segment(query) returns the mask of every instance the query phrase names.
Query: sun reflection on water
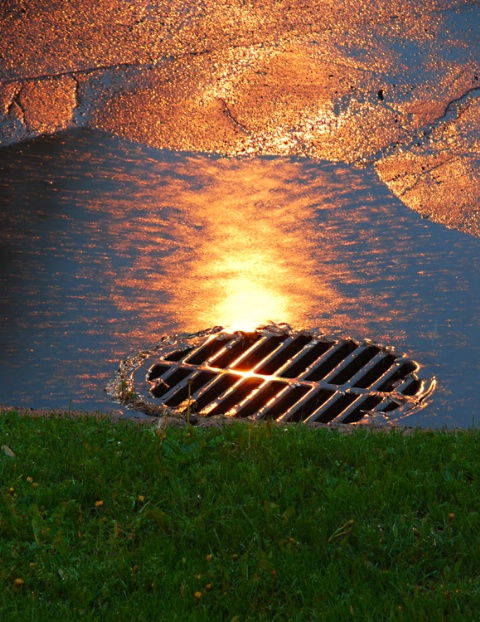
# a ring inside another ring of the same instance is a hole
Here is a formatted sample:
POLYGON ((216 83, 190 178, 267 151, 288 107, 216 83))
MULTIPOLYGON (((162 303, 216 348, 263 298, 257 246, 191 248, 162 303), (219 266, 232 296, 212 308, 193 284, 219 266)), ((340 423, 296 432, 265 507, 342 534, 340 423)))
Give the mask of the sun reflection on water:
POLYGON ((259 279, 257 275, 231 277, 227 280, 223 299, 219 299, 213 309, 208 311, 208 316, 216 318, 213 323, 229 326, 236 330, 251 330, 271 318, 284 318, 288 316, 288 301, 285 296, 277 292, 259 279))
POLYGON ((367 338, 403 349, 440 378, 435 401, 439 421, 461 418, 466 407, 470 414, 479 409, 474 380, 477 361, 478 243, 457 232, 448 232, 407 211, 378 183, 372 170, 286 158, 223 159, 206 155, 154 151, 99 134, 81 133, 44 140, 4 152, 2 208, 2 280, 0 303, 4 317, 0 339, 2 347, 0 400, 9 403, 67 407, 71 399, 90 408, 111 409, 101 396, 108 377, 127 354, 153 345, 163 336, 221 325, 236 330, 272 321, 290 323, 294 328, 319 327, 328 335, 367 338))
POLYGON ((319 264, 315 264, 316 246, 315 228, 307 223, 311 214, 311 200, 298 180, 299 166, 287 160, 201 160, 196 159, 195 182, 175 186, 175 204, 181 207, 183 215, 195 223, 199 230, 190 231, 184 247, 175 253, 167 270, 174 293, 170 310, 182 327, 188 330, 213 325, 223 325, 235 330, 247 330, 269 321, 286 322, 296 326, 305 324, 315 304, 322 298, 326 306, 338 303, 338 295, 326 280, 318 279, 315 274, 319 264))

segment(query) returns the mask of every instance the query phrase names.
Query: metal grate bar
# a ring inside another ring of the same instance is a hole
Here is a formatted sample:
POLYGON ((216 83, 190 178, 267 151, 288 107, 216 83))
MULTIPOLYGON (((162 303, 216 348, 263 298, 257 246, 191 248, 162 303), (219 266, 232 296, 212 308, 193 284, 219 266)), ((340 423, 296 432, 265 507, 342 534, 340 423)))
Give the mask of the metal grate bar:
POLYGON ((229 375, 225 374, 218 377, 214 382, 209 384, 205 391, 201 392, 194 403, 194 410, 198 413, 200 413, 210 405, 221 395, 234 385, 235 385, 238 380, 238 376, 229 375))
POLYGON ((394 388, 398 380, 402 380, 410 373, 416 370, 418 368, 411 360, 404 363, 397 364, 395 368, 391 369, 380 382, 374 384, 370 387, 377 391, 389 392, 394 388))
POLYGON ((277 373, 286 363, 290 361, 293 356, 303 349, 304 346, 312 340, 312 336, 300 335, 296 337, 287 339, 273 356, 264 362, 260 367, 256 368, 257 373, 265 375, 271 375, 277 373))
POLYGON ((224 398, 219 400, 218 404, 213 409, 209 411, 209 415, 213 416, 216 414, 224 414, 229 413, 233 409, 248 396, 250 395, 261 386, 264 382, 263 380, 255 377, 250 377, 244 379, 236 385, 234 387, 232 391, 224 398))
POLYGON ((184 361, 187 363, 193 365, 197 365, 204 364, 209 359, 216 355, 230 343, 234 340, 230 339, 226 344, 225 340, 218 336, 208 339, 201 347, 195 349, 193 353, 184 361))
POLYGON ((164 357, 164 360, 172 362, 176 362, 180 361, 186 357, 191 351, 195 349, 193 345, 189 347, 184 347, 169 354, 164 357))
POLYGON ((375 356, 381 350, 377 347, 373 346, 367 346, 353 352, 348 360, 346 359, 345 363, 334 376, 334 377, 328 380, 331 384, 340 385, 345 384, 375 356))
POLYGON ((422 391, 424 385, 423 381, 415 378, 408 378, 400 380, 398 386, 394 387, 397 392, 409 396, 413 396, 422 391))
POLYGON ((255 343, 258 342, 261 336, 256 333, 242 333, 234 342, 230 342, 223 351, 209 359, 209 364, 210 366, 223 369, 231 366, 243 355, 250 350, 251 350, 255 343))
POLYGON ((286 389, 277 395, 273 402, 270 403, 262 413, 263 418, 283 419, 294 405, 298 402, 311 390, 307 385, 300 385, 294 386, 288 385, 286 389))
POLYGON ((314 421, 322 423, 329 423, 340 415, 357 399, 358 395, 353 393, 348 393, 342 394, 336 393, 334 397, 331 399, 326 407, 321 409, 309 417, 308 421, 310 422, 314 421))
POLYGON ((296 378, 306 371, 308 367, 322 356, 330 349, 334 346, 333 342, 322 341, 320 342, 311 342, 305 346, 303 350, 293 358, 292 362, 279 376, 286 378, 296 378))
POLYGON ((382 406, 376 409, 382 412, 388 413, 398 409, 399 407, 400 409, 400 404, 399 404, 387 398, 382 401, 382 406))
POLYGON ((169 407, 176 407, 181 405, 184 401, 188 402, 189 386, 190 383, 190 395, 191 401, 193 395, 210 382, 215 376, 215 372, 201 371, 187 378, 186 382, 183 382, 180 388, 169 398, 164 401, 169 407))
MULTIPOLYGON (((343 423, 344 419, 348 417, 350 413, 356 410, 360 405, 366 396, 363 394, 348 392, 344 394, 348 396, 353 396, 351 400, 344 407, 338 415, 333 418, 330 422, 335 423, 343 423)), ((344 395, 343 391, 340 395, 344 395)))
POLYGON ((305 398, 298 403, 290 412, 288 417, 288 421, 306 421, 328 401, 336 392, 332 389, 321 388, 316 390, 312 393, 307 394, 305 398))
MULTIPOLYGON (((310 391, 303 396, 285 413, 277 419, 280 422, 286 422, 303 421, 306 417, 305 407, 308 403, 313 401, 318 393, 318 389, 310 388, 310 391)), ((312 405, 311 412, 313 412, 317 407, 318 405, 315 401, 315 405, 312 405)))
MULTIPOLYGON (((206 379, 206 381, 199 386, 194 386, 192 382, 190 393, 190 408, 192 412, 196 412, 198 399, 201 396, 213 386, 219 378, 218 374, 214 371, 203 370, 200 372, 202 375, 202 380, 206 379)), ((188 406, 188 391, 186 397, 179 405, 179 412, 183 412, 187 410, 188 406)))
POLYGON ((342 420, 343 424, 353 423, 359 421, 367 414, 371 412, 382 402, 382 398, 378 396, 374 395, 369 395, 353 405, 353 408, 349 409, 342 420))
POLYGON ((171 392, 172 394, 182 386, 182 382, 186 383, 186 379, 195 371, 193 369, 185 368, 173 368, 173 372, 165 377, 163 382, 157 385, 151 389, 151 392, 154 397, 158 398, 162 397, 165 401, 167 397, 171 392))
POLYGON ((239 371, 251 371, 269 356, 287 339, 287 335, 264 336, 255 346, 251 352, 247 352, 245 356, 231 367, 239 371))
POLYGON ((241 407, 237 413, 238 417, 243 418, 253 416, 257 419, 261 418, 260 411, 279 393, 285 389, 285 384, 279 382, 273 381, 265 384, 246 404, 241 407))
POLYGON ((164 375, 167 371, 171 369, 171 365, 159 364, 154 364, 148 371, 146 377, 147 381, 153 381, 159 378, 164 375))
POLYGON ((399 392, 405 395, 412 396, 412 397, 420 393, 423 393, 426 387, 425 381, 417 379, 413 379, 406 385, 408 386, 403 385, 397 389, 399 392))
POLYGON ((141 388, 136 393, 135 406, 150 414, 168 407, 181 414, 188 409, 205 417, 217 415, 259 419, 270 418, 283 422, 296 421, 329 423, 336 421, 347 424, 359 421, 367 414, 385 415, 396 410, 398 417, 418 406, 435 389, 435 378, 428 385, 417 377, 418 364, 389 348, 367 341, 360 343, 350 338, 332 339, 317 331, 296 332, 282 325, 271 325, 249 332, 225 333, 219 327, 184 337, 183 343, 176 336, 155 346, 149 351, 142 350, 134 358, 128 357, 120 368, 115 387, 117 398, 132 404, 131 394, 126 395, 124 385, 141 388), (142 398, 145 388, 149 398, 142 398))
POLYGON ((374 383, 381 379, 387 370, 389 370, 395 362, 396 357, 389 353, 383 352, 373 359, 373 365, 369 367, 365 374, 361 374, 360 378, 353 383, 354 388, 371 388, 374 383))
POLYGON ((319 363, 312 366, 312 369, 305 379, 309 381, 318 381, 323 379, 341 363, 344 359, 347 356, 358 347, 356 343, 351 340, 346 341, 346 342, 336 345, 334 349, 319 361, 319 363))

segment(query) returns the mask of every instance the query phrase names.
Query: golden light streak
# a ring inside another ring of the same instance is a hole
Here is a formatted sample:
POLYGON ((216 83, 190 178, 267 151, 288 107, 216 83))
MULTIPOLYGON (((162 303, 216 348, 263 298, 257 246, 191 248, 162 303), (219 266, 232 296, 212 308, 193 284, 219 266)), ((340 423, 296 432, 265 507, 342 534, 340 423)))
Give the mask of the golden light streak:
POLYGON ((187 270, 174 277, 177 307, 176 314, 181 324, 190 327, 221 325, 237 330, 246 330, 271 321, 303 325, 315 301, 321 296, 328 307, 338 296, 328 283, 315 279, 315 234, 306 222, 311 212, 310 200, 300 182, 300 166, 285 160, 229 160, 205 161, 202 172, 196 168, 197 179, 201 182, 195 189, 185 187, 177 198, 177 204, 183 205, 186 213, 195 213, 204 231, 189 242, 194 246, 188 257, 179 255, 187 270))
POLYGON ((110 212, 108 237, 115 242, 115 253, 130 258, 129 263, 116 273, 108 273, 112 280, 112 298, 120 309, 138 310, 139 326, 131 328, 131 335, 150 334, 153 340, 161 337, 165 331, 194 332, 217 325, 233 330, 248 330, 269 322, 287 323, 296 328, 345 324, 348 303, 334 284, 335 274, 344 283, 350 278, 341 239, 342 233, 326 221, 319 227, 319 211, 327 214, 347 201, 357 180, 345 179, 341 171, 334 174, 321 168, 285 158, 218 158, 201 155, 183 156, 167 161, 151 161, 147 176, 136 175, 134 185, 135 209, 127 213, 120 211, 118 202, 103 200, 91 208, 110 212))

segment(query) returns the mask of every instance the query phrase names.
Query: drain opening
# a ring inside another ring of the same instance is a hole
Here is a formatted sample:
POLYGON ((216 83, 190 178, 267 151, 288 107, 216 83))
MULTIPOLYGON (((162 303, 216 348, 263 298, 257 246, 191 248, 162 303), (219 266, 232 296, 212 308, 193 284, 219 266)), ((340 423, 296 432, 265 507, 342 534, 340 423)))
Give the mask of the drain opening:
POLYGON ((242 405, 236 415, 241 418, 252 417, 258 414, 261 409, 267 404, 271 402, 272 398, 278 395, 285 386, 281 383, 273 381, 268 383, 250 400, 242 405))
POLYGON ((349 414, 345 416, 342 422, 347 424, 350 423, 354 423, 362 419, 366 414, 370 412, 374 412, 375 407, 379 405, 382 401, 382 397, 371 395, 361 401, 349 414))
MULTIPOLYGON (((225 397, 221 397, 215 404, 212 409, 208 411, 211 416, 218 414, 226 414, 233 410, 234 411, 236 406, 243 402, 244 400, 263 384, 263 380, 258 378, 247 378, 238 382, 234 387, 225 397)), ((196 405, 194 401, 193 405, 194 411, 196 405)))
POLYGON ((262 342, 251 352, 233 366, 238 371, 247 371, 252 370, 255 366, 259 364, 273 352, 277 350, 280 344, 284 342, 287 338, 286 334, 279 336, 273 336, 269 339, 267 338, 263 338, 262 342))
POLYGON ((306 353, 302 352, 300 357, 294 357, 299 360, 292 361, 292 364, 287 367, 280 375, 285 378, 294 378, 300 376, 312 363, 318 359, 335 344, 328 342, 311 343, 307 345, 311 348, 306 353))
POLYGON ((314 392, 314 394, 297 408, 290 413, 286 413, 283 418, 284 421, 298 422, 299 421, 308 421, 313 414, 326 402, 334 395, 334 391, 325 389, 321 389, 314 392))
POLYGON ((232 344, 227 346, 224 351, 214 358, 210 358, 210 364, 218 368, 230 367, 247 352, 248 352, 255 343, 260 339, 260 335, 250 335, 242 334, 238 340, 232 344))
POLYGON ((333 377, 330 382, 333 384, 339 385, 343 384, 349 380, 359 371, 379 352, 379 348, 375 347, 367 347, 333 377))
POLYGON ((204 393, 197 398, 193 404, 195 412, 200 412, 209 405, 213 408, 216 399, 223 394, 237 382, 238 378, 231 376, 224 375, 224 376, 217 377, 216 381, 211 384, 204 393))
POLYGON ((166 375, 165 380, 161 383, 156 383, 151 387, 150 391, 155 398, 160 398, 170 393, 175 390, 178 385, 187 378, 191 374, 193 370, 189 369, 182 368, 176 369, 170 374, 166 375))
POLYGON ((326 360, 323 360, 325 357, 322 357, 311 373, 307 375, 306 380, 309 381, 318 381, 324 379, 331 371, 335 369, 344 358, 354 350, 355 350, 357 346, 353 341, 349 340, 348 341, 338 346, 330 353, 326 354, 326 360))
POLYGON ((322 423, 327 423, 331 421, 346 410, 346 408, 356 400, 358 396, 355 394, 344 394, 331 399, 325 409, 322 409, 313 420, 322 423))
POLYGON ((279 349, 278 353, 274 354, 271 358, 267 359, 261 366, 255 369, 256 373, 263 375, 270 375, 278 372, 286 363, 291 361, 292 356, 301 351, 308 342, 312 340, 312 337, 307 335, 301 335, 294 339, 286 340, 279 349))
POLYGON ((194 349, 193 346, 188 346, 190 347, 185 347, 173 352, 166 356, 165 355, 165 360, 170 361, 179 361, 186 357, 189 352, 193 349, 194 349))
POLYGON ((353 385, 357 388, 361 388, 365 389, 370 387, 383 376, 386 371, 395 363, 395 356, 389 354, 381 353, 378 361, 353 385))
POLYGON ((200 417, 228 416, 243 419, 272 419, 283 422, 355 423, 377 415, 387 419, 391 413, 400 416, 422 407, 435 386, 435 379, 428 381, 418 379, 419 364, 387 347, 366 341, 362 343, 351 339, 333 339, 316 330, 296 331, 284 325, 268 325, 247 333, 239 331, 230 333, 218 327, 192 335, 168 338, 122 363, 116 378, 107 389, 114 398, 148 414, 157 416, 169 409, 175 414, 195 413, 200 417))

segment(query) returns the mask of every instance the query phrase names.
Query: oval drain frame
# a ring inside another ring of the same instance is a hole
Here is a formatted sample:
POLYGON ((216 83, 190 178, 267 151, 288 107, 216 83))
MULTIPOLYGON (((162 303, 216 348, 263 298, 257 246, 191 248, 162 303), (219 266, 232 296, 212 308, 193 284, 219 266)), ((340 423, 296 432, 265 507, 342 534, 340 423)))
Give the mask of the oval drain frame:
POLYGON ((392 347, 380 345, 369 340, 359 341, 349 337, 342 339, 328 336, 319 329, 296 331, 286 324, 269 324, 248 332, 228 332, 220 326, 196 333, 168 336, 152 347, 122 361, 116 376, 105 390, 118 402, 151 416, 171 415, 184 417, 194 413, 198 418, 231 417, 243 420, 273 419, 278 422, 331 423, 352 424, 370 422, 388 422, 394 414, 396 419, 423 407, 436 386, 435 376, 428 381, 417 376, 420 365, 404 354, 398 354, 392 347))

